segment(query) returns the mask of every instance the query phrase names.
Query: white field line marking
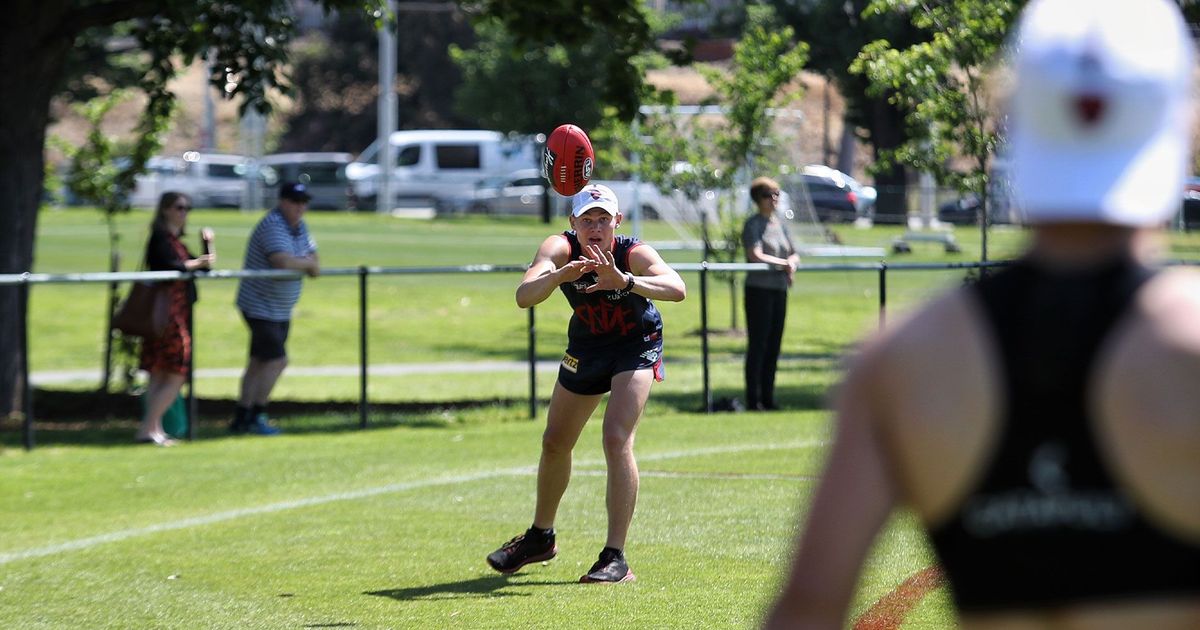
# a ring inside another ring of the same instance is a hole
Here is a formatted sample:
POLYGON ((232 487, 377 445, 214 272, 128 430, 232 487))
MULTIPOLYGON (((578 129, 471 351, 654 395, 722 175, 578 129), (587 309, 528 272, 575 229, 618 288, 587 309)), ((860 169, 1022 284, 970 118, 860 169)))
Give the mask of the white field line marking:
MULTIPOLYGON (((763 480, 796 481, 802 482, 815 481, 819 477, 812 475, 795 475, 760 473, 695 473, 668 471, 650 471, 642 470, 638 472, 640 478, 689 479, 716 480, 763 480)), ((606 470, 579 470, 573 471, 572 476, 599 477, 607 477, 606 470)))
MULTIPOLYGON (((299 508, 326 504, 338 501, 354 500, 380 495, 442 485, 465 483, 504 476, 533 474, 537 471, 534 465, 390 484, 376 487, 225 511, 137 528, 121 530, 47 546, 0 554, 0 566, 16 561, 87 549, 100 545, 146 535, 214 524, 250 516, 274 513, 299 508)), ((651 454, 639 457, 639 461, 657 461, 723 453, 810 448, 824 445, 825 441, 812 440, 792 443, 715 447, 651 454)), ((603 460, 577 462, 578 466, 596 466, 604 464, 603 460)))

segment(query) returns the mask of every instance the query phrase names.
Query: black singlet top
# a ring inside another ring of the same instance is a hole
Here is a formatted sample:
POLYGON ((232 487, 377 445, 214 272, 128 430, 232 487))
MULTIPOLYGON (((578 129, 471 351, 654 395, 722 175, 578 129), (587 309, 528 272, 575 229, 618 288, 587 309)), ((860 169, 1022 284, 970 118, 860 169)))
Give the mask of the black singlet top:
POLYGON ((972 290, 983 307, 1002 361, 1006 405, 999 440, 981 479, 950 519, 931 530, 931 537, 960 611, 971 613, 1019 609, 1045 609, 1090 602, 1200 595, 1200 545, 1184 542, 1147 521, 1114 478, 1100 453, 1085 401, 1098 350, 1152 271, 1126 260, 1081 273, 1052 274, 1023 261, 981 280, 972 290))
MULTIPOLYGON (((590 348, 635 341, 649 341, 661 334, 662 322, 659 312, 650 300, 639 295, 617 291, 599 291, 589 294, 582 291, 596 282, 596 273, 585 274, 574 282, 562 283, 560 287, 573 310, 568 327, 569 345, 574 348, 590 348)), ((614 239, 613 254, 618 269, 626 273, 630 272, 628 258, 630 250, 642 244, 638 239, 618 234, 614 239)), ((582 253, 582 247, 574 231, 566 231, 561 234, 571 246, 570 260, 576 260, 582 253)))

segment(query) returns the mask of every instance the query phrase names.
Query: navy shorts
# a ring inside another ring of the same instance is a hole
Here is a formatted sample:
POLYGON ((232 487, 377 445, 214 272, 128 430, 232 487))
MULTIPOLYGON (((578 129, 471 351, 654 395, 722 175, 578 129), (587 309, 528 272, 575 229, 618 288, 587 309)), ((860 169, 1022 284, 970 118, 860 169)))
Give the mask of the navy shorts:
POLYGON ((244 318, 250 330, 250 347, 249 354, 253 358, 267 361, 287 357, 285 346, 290 327, 290 321, 279 322, 249 317, 243 313, 244 318))
POLYGON ((580 395, 598 395, 610 391, 613 376, 621 372, 645 369, 653 369, 655 381, 662 382, 666 376, 662 362, 662 335, 654 332, 649 339, 618 345, 582 349, 569 347, 560 365, 558 381, 567 390, 580 395))

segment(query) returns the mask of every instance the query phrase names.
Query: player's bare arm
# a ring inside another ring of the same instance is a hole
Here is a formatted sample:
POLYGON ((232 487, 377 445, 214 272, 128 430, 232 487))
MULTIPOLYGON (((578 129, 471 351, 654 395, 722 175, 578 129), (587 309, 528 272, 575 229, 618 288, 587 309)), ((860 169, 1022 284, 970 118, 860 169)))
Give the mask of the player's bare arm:
POLYGON ((576 280, 593 269, 593 263, 584 259, 569 261, 570 249, 565 239, 557 234, 549 237, 541 244, 529 268, 525 273, 516 291, 516 300, 519 308, 529 308, 546 300, 562 283, 576 280))
POLYGON ((591 245, 587 246, 585 252, 590 260, 594 261, 598 282, 586 291, 593 292, 599 290, 622 290, 633 280, 632 292, 650 299, 679 302, 686 298, 686 285, 677 272, 663 261, 660 255, 652 247, 643 244, 631 250, 629 264, 632 274, 625 274, 617 268, 611 252, 591 245))

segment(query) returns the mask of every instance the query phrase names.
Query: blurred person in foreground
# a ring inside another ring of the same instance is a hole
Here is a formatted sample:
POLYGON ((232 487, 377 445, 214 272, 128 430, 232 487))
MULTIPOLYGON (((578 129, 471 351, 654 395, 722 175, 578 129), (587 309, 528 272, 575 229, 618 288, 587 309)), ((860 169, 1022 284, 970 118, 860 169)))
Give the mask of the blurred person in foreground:
MULTIPOLYGON (((248 362, 241 381, 239 400, 229 430, 236 434, 277 435, 281 430, 270 423, 266 408, 272 390, 288 363, 285 344, 290 330, 292 311, 300 296, 302 287, 302 278, 242 278, 239 284, 236 302, 250 331, 250 345, 248 362)), ((277 206, 268 212, 256 226, 249 239, 243 266, 244 270, 299 270, 311 277, 319 276, 320 268, 316 242, 310 234, 303 218, 311 198, 305 184, 292 182, 281 184, 277 206)))
POLYGON ((1200 629, 1200 325, 1200 276, 1192 269, 1158 270, 1148 265, 1162 244, 1161 227, 1177 212, 1190 150, 1194 50, 1178 8, 1165 0, 1034 0, 1022 15, 1013 45, 1015 78, 1009 127, 1015 193, 1033 233, 1030 248, 1015 264, 933 301, 895 328, 870 342, 852 366, 837 396, 837 436, 782 593, 766 621, 769 628, 841 628, 871 541, 899 502, 912 509, 929 533, 964 628, 1010 629, 1109 628, 1200 629))
POLYGON ((536 504, 532 526, 486 557, 490 567, 510 575, 526 564, 548 560, 557 555, 554 525, 558 506, 570 480, 573 449, 583 429, 606 392, 610 393, 603 420, 602 437, 607 467, 607 540, 598 560, 579 581, 583 583, 615 583, 635 580, 623 553, 640 483, 633 451, 635 431, 654 382, 663 380, 663 322, 652 300, 683 301, 687 292, 681 276, 666 264, 655 249, 635 238, 615 234, 623 219, 614 192, 603 185, 588 185, 572 197, 571 229, 548 237, 539 247, 516 292, 517 304, 524 309, 543 302, 560 288, 573 310, 568 329, 568 344, 551 397, 538 470, 536 504))
POLYGON ((741 236, 747 262, 769 263, 774 269, 763 271, 751 271, 746 274, 744 292, 747 338, 744 372, 746 406, 748 410, 776 410, 775 381, 787 313, 787 298, 799 260, 794 241, 784 218, 777 211, 781 194, 780 186, 770 178, 758 177, 751 183, 750 196, 756 210, 744 223, 741 236))
MULTIPOLYGON (((178 396, 187 377, 192 349, 189 322, 190 307, 198 298, 194 281, 161 282, 158 290, 168 292, 167 325, 159 338, 143 338, 139 366, 149 374, 144 413, 135 437, 136 442, 170 446, 176 443, 164 431, 162 418, 178 396)), ((211 268, 216 259, 214 254, 193 255, 182 242, 192 205, 189 196, 178 192, 165 192, 160 197, 151 225, 145 253, 145 267, 151 271, 192 271, 211 268)))

